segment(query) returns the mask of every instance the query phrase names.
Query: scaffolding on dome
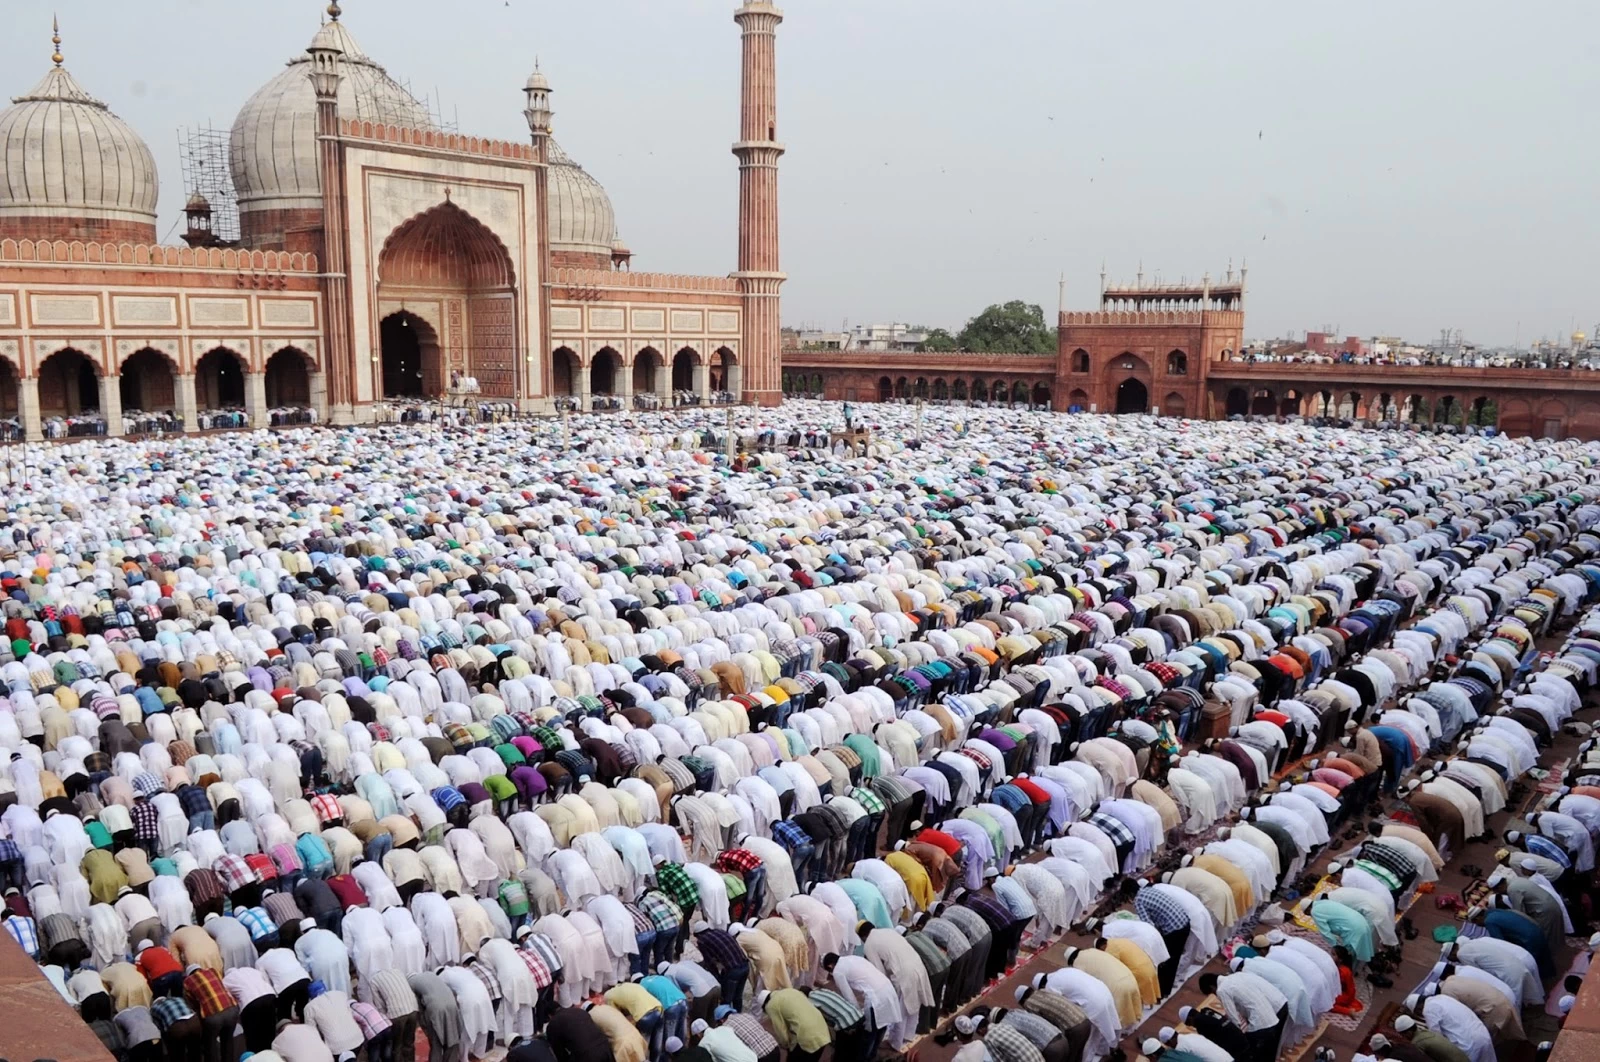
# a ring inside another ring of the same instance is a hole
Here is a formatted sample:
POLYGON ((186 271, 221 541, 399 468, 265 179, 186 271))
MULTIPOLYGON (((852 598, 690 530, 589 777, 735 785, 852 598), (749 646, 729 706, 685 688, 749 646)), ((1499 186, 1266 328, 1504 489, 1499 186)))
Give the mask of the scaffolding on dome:
MULTIPOLYGON (((419 96, 413 89, 409 79, 391 78, 403 91, 427 113, 433 128, 446 133, 459 133, 459 126, 455 113, 446 121, 443 112, 443 106, 436 88, 426 96, 419 96)), ((413 124, 413 117, 404 111, 397 102, 385 96, 379 95, 368 101, 368 108, 375 113, 360 115, 375 122, 405 126, 413 124)))
POLYGON ((181 174, 186 198, 199 194, 207 200, 211 209, 211 230, 218 240, 227 243, 236 243, 240 236, 237 196, 232 179, 229 160, 229 131, 212 127, 208 121, 204 126, 179 128, 178 133, 181 174))

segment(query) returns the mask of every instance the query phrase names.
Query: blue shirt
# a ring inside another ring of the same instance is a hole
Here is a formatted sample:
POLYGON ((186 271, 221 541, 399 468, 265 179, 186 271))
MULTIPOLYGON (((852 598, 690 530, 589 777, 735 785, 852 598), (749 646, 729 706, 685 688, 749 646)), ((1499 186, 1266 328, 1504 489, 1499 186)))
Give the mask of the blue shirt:
POLYGON ((664 975, 652 974, 642 978, 639 984, 661 1003, 664 1009, 679 1003, 687 1003, 687 997, 674 981, 664 975))
POLYGON ((862 919, 869 921, 876 928, 891 928, 895 923, 881 891, 870 882, 862 879, 846 878, 836 882, 849 896, 862 919))
POLYGON ((1492 909, 1485 914, 1484 925, 1492 937, 1517 944, 1535 958, 1541 977, 1548 978, 1555 972, 1547 941, 1539 925, 1530 918, 1516 911, 1504 909, 1492 909))

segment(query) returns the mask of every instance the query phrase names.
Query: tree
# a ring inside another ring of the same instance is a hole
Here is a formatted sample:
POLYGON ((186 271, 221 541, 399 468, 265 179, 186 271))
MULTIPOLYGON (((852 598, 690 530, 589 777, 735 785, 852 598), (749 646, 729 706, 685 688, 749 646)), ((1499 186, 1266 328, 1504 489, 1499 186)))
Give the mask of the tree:
POLYGON ((958 344, 956 338, 943 328, 934 328, 927 331, 924 340, 917 345, 917 352, 948 352, 958 350, 958 344))
POLYGON ((1015 300, 1002 304, 993 304, 968 321, 955 340, 963 350, 1023 353, 1047 353, 1056 350, 1057 340, 1055 332, 1046 326, 1043 311, 1039 305, 1015 300))

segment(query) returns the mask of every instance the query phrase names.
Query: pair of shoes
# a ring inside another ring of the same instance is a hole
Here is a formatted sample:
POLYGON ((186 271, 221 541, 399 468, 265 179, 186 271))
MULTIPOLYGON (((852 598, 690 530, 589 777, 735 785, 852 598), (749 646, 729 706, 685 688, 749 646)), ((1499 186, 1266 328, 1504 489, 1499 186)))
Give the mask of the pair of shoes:
POLYGON ((1419 935, 1419 931, 1409 917, 1403 917, 1400 924, 1402 932, 1407 940, 1416 940, 1419 935))
POLYGON ((1387 977, 1380 975, 1369 975, 1368 980, 1374 986, 1381 989, 1385 989, 1393 987, 1394 981, 1387 977))

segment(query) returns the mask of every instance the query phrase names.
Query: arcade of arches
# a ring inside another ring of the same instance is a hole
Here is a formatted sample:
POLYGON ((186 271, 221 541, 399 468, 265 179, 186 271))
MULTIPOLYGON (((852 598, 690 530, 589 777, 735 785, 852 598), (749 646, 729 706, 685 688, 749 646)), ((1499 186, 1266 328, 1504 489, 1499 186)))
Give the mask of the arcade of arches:
POLYGON ((631 407, 648 395, 656 405, 682 404, 696 399, 702 404, 714 401, 720 392, 741 393, 741 368, 737 354, 728 347, 717 348, 708 359, 695 347, 685 346, 675 351, 670 358, 655 346, 644 345, 627 356, 612 345, 601 346, 585 358, 568 345, 557 346, 551 353, 552 395, 570 401, 576 409, 590 409, 600 405, 631 407))
POLYGON ((66 429, 52 434, 72 434, 72 422, 90 418, 105 425, 93 434, 121 435, 127 431, 154 430, 147 425, 155 420, 167 425, 160 430, 198 430, 215 422, 205 415, 235 410, 240 416, 229 425, 269 426, 275 410, 296 410, 290 421, 304 419, 299 412, 313 407, 320 397, 321 377, 309 355, 293 347, 282 347, 269 355, 264 371, 253 371, 246 357, 223 345, 199 353, 188 372, 167 352, 145 346, 126 355, 112 374, 84 352, 69 346, 47 355, 32 376, 20 376, 14 363, 0 358, 0 419, 16 419, 18 425, 3 429, 6 434, 32 430, 45 436, 44 423, 58 420, 66 422, 66 429))
MULTIPOLYGON (((844 395, 845 399, 888 401, 924 401, 936 403, 977 403, 1048 408, 1051 402, 1051 388, 1045 381, 1004 377, 989 379, 983 377, 911 376, 880 375, 867 395, 844 395)), ((828 394, 827 383, 823 373, 794 371, 785 375, 785 393, 797 396, 828 394)))
POLYGON ((1565 411, 1559 402, 1547 402, 1536 409, 1530 401, 1515 396, 1501 401, 1491 394, 1470 394, 1343 390, 1231 386, 1224 394, 1220 406, 1225 417, 1255 416, 1328 418, 1375 424, 1445 425, 1476 428, 1497 427, 1508 434, 1557 437, 1565 411))

